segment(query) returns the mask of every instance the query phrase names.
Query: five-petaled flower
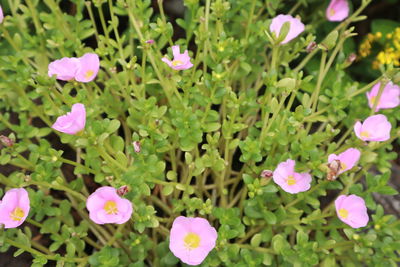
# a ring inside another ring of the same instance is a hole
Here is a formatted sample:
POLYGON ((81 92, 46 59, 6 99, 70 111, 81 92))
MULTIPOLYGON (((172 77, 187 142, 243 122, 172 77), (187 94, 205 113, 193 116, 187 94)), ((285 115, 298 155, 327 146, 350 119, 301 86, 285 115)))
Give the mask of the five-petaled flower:
POLYGON ((191 58, 188 54, 188 50, 187 50, 182 54, 180 53, 180 49, 179 45, 174 45, 176 46, 172 46, 172 50, 174 58, 171 62, 168 58, 165 57, 161 60, 169 65, 172 69, 177 70, 184 70, 193 67, 193 65, 190 61, 191 58))
POLYGON ((285 44, 295 38, 303 32, 305 27, 303 23, 302 23, 300 19, 292 17, 291 15, 285 15, 281 14, 276 17, 272 19, 272 21, 270 25, 270 31, 275 34, 276 38, 278 38, 282 27, 285 22, 289 22, 290 26, 289 31, 286 36, 285 39, 279 44, 285 44))
POLYGON ((89 211, 89 216, 92 221, 98 224, 114 223, 118 224, 122 224, 128 221, 131 217, 133 210, 132 203, 128 200, 120 197, 114 187, 104 186, 99 188, 87 198, 86 206, 89 211))
POLYGON ((354 195, 340 195, 335 201, 335 206, 337 215, 339 219, 353 228, 357 228, 366 226, 368 224, 369 218, 367 213, 367 209, 364 201, 361 197, 354 195))
POLYGON ((29 198, 28 193, 24 188, 14 188, 7 191, 0 203, 0 224, 3 224, 5 228, 14 228, 20 226, 24 222, 27 217, 29 213, 30 207, 30 202, 29 198))
MULTIPOLYGON (((380 97, 376 106, 375 112, 379 111, 379 109, 387 109, 396 107, 400 105, 400 88, 398 85, 394 84, 390 81, 384 87, 380 97)), ((368 100, 369 107, 372 109, 374 106, 378 96, 381 83, 379 82, 372 87, 371 91, 366 93, 368 100)))
POLYGON ((348 0, 331 0, 330 4, 326 10, 326 16, 329 21, 341 21, 348 17, 349 13, 349 5, 347 1, 348 0))
POLYGON ((56 122, 52 125, 52 128, 56 130, 64 133, 73 135, 76 134, 84 129, 86 121, 86 112, 85 107, 82 103, 77 103, 72 106, 71 111, 72 112, 70 112, 57 118, 56 122))
POLYGON ((199 217, 191 218, 180 216, 174 220, 170 234, 170 240, 169 247, 173 254, 183 262, 190 265, 198 265, 202 263, 209 253, 215 246, 217 237, 217 231, 211 226, 207 220, 199 217))
POLYGON ((360 157, 361 153, 358 149, 352 148, 350 148, 343 152, 338 155, 334 154, 330 154, 328 157, 328 163, 330 163, 334 161, 335 160, 339 160, 340 162, 340 168, 337 174, 340 174, 344 172, 353 168, 357 163, 360 157))
POLYGON ((82 57, 78 58, 73 57, 71 58, 67 57, 51 62, 48 67, 48 76, 51 77, 55 75, 58 80, 69 81, 74 79, 79 82, 90 82, 96 77, 100 67, 100 61, 98 55, 94 53, 85 53, 82 57))
POLYGON ((287 161, 279 163, 277 167, 273 173, 273 178, 274 182, 280 186, 283 190, 289 193, 293 194, 306 191, 310 189, 310 185, 312 180, 310 173, 299 173, 295 172, 295 160, 288 159, 287 161))
POLYGON ((385 141, 390 139, 391 124, 387 119, 385 115, 380 114, 374 115, 369 117, 362 123, 358 121, 354 126, 355 133, 358 138, 364 141, 385 141))

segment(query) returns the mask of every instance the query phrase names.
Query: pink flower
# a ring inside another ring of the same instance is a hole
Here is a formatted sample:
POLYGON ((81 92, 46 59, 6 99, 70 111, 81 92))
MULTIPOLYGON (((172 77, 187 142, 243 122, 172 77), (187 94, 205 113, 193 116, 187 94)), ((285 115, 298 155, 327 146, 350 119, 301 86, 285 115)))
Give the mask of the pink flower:
POLYGON ((146 40, 145 43, 150 44, 154 44, 155 41, 152 39, 148 39, 150 40, 146 40))
POLYGON ((211 226, 207 220, 199 217, 191 218, 180 216, 174 220, 170 234, 170 240, 169 247, 173 254, 183 262, 189 265, 198 265, 202 263, 209 253, 215 246, 217 237, 217 231, 211 226))
POLYGON ((362 123, 358 121, 354 126, 355 133, 358 138, 364 141, 385 141, 390 138, 391 124, 387 119, 385 115, 377 114, 379 115, 374 115, 369 117, 362 123))
POLYGON ((79 59, 73 57, 73 58, 64 57, 64 58, 51 62, 48 67, 48 76, 51 77, 55 75, 58 80, 68 81, 74 79, 76 74, 76 72, 79 67, 80 63, 79 59))
POLYGON ((349 225, 353 228, 357 228, 366 226, 368 224, 369 218, 367 213, 367 209, 364 201, 361 197, 354 195, 345 196, 347 195, 340 195, 335 201, 336 213, 340 220, 349 225))
POLYGON ((75 80, 79 82, 89 82, 93 80, 96 77, 100 67, 100 63, 98 55, 94 53, 87 53, 80 57, 79 59, 80 63, 75 76, 75 80))
POLYGON ((2 23, 4 18, 4 16, 3 11, 1 5, 0 6, 0 23, 2 23))
POLYGON ((89 211, 89 216, 91 220, 98 224, 114 223, 118 224, 122 224, 128 221, 131 217, 133 210, 132 204, 129 200, 121 198, 117 193, 117 191, 114 187, 104 186, 99 188, 87 198, 86 206, 89 211))
POLYGON ((176 46, 172 46, 173 55, 174 57, 173 61, 171 61, 167 58, 166 57, 162 58, 162 61, 166 63, 172 68, 175 70, 184 70, 193 67, 193 65, 190 61, 190 57, 188 54, 188 50, 184 50, 186 51, 182 54, 180 53, 180 49, 179 45, 174 45, 176 46))
POLYGON ((347 0, 331 0, 330 4, 326 10, 326 16, 329 21, 341 21, 348 17, 349 13, 349 6, 347 0))
POLYGON ((285 162, 281 162, 277 167, 273 173, 273 178, 274 182, 280 186, 283 190, 289 193, 293 194, 306 191, 310 188, 311 179, 311 175, 308 173, 298 173, 294 171, 295 167, 295 161, 290 159, 285 162))
POLYGON ((76 134, 84 129, 86 121, 86 112, 85 107, 82 103, 77 103, 72 106, 71 112, 68 113, 57 118, 56 122, 52 125, 52 128, 56 130, 64 133, 73 135, 76 134))
POLYGON ((285 22, 289 22, 290 24, 290 28, 288 33, 285 38, 281 43, 281 44, 285 44, 295 38, 304 31, 304 25, 299 18, 294 18, 290 15, 283 15, 281 14, 274 18, 270 26, 270 31, 274 33, 276 37, 279 37, 280 32, 282 27, 285 22))
POLYGON ((96 77, 100 67, 100 63, 98 55, 94 53, 85 53, 82 57, 78 58, 73 57, 71 58, 65 57, 59 60, 56 60, 50 63, 48 67, 48 76, 51 77, 55 75, 58 80, 69 81, 73 79, 79 82, 90 82, 96 77))
MULTIPOLYGON (((376 107, 375 112, 379 111, 379 109, 384 109, 393 108, 399 106, 400 102, 400 87, 396 85, 391 82, 388 82, 384 88, 378 103, 376 107)), ((372 87, 371 91, 366 93, 368 100, 370 108, 373 108, 374 105, 381 85, 381 83, 377 83, 372 87)))
POLYGON ((330 154, 328 157, 328 162, 330 163, 335 160, 339 160, 340 162, 340 168, 338 172, 338 174, 340 174, 344 172, 353 168, 359 160, 361 153, 358 149, 352 148, 350 148, 345 151, 341 153, 338 155, 334 154, 330 154))
POLYGON ((4 224, 6 228, 14 228, 20 226, 24 222, 27 217, 29 213, 30 207, 30 202, 29 198, 28 193, 24 188, 15 188, 6 192, 0 204, 0 224, 4 224))

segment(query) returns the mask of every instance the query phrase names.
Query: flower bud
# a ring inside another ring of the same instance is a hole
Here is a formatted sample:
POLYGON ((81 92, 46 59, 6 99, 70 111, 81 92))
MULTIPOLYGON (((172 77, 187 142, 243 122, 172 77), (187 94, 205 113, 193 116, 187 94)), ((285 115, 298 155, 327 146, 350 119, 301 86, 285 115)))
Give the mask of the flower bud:
POLYGON ((7 147, 12 147, 14 145, 14 141, 8 137, 3 135, 0 135, 0 140, 1 144, 2 144, 7 147))
POLYGON ((273 176, 273 172, 270 170, 263 170, 260 175, 262 178, 271 178, 273 176))
POLYGON ((124 185, 117 189, 117 194, 122 197, 122 196, 126 195, 129 191, 129 189, 127 185, 124 185))
POLYGON ((317 44, 314 40, 313 42, 311 42, 307 45, 306 49, 307 53, 310 53, 317 48, 317 44))
POLYGON ((141 146, 139 141, 135 141, 131 144, 133 144, 134 150, 136 153, 142 152, 141 151, 141 146))

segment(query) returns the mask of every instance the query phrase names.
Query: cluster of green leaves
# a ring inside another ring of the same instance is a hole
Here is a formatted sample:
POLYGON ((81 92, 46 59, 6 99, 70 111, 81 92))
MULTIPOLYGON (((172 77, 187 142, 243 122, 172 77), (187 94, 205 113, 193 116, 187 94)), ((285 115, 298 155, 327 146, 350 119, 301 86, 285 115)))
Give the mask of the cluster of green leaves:
MULTIPOLYGON (((358 266, 364 262, 372 266, 395 266, 398 261, 400 230, 399 220, 391 215, 384 215, 383 208, 374 202, 373 194, 397 194, 387 183, 391 173, 390 161, 396 158, 392 144, 399 135, 399 128, 393 127, 390 141, 366 144, 353 135, 353 124, 371 114, 364 93, 380 80, 400 81, 398 70, 390 68, 368 84, 358 83, 348 73, 348 56, 354 51, 352 22, 364 19, 360 14, 371 0, 363 0, 343 23, 322 22, 326 4, 316 0, 299 0, 292 7, 282 0, 263 1, 259 0, 185 0, 185 15, 177 20, 175 27, 164 12, 162 0, 158 0, 158 11, 153 10, 150 0, 69 0, 10 0, 3 8, 7 16, 1 25, 0 54, 0 129, 6 131, 16 144, 1 149, 0 162, 8 170, 0 175, 0 183, 8 188, 28 187, 32 207, 24 228, 3 230, 0 235, 1 252, 17 246, 16 256, 25 251, 34 257, 33 266, 42 266, 50 261, 57 261, 58 266, 178 266, 179 260, 168 250, 169 230, 175 217, 181 215, 206 217, 218 232, 217 245, 201 266, 333 266, 337 263, 347 266, 358 266), (126 197, 135 205, 132 219, 124 225, 97 225, 91 221, 85 208, 86 197, 101 185, 128 186, 130 190, 126 197), (62 57, 80 56, 92 50, 101 58, 101 69, 95 81, 89 83, 61 82, 47 76, 48 63, 62 57), (311 190, 293 196, 283 191, 269 179, 259 176, 263 169, 273 170, 278 163, 289 158, 296 159, 296 170, 310 172, 313 178, 311 190), (336 217, 333 201, 340 194, 357 194, 365 199, 371 215, 369 226, 354 231, 336 217), (290 13, 301 16, 307 31, 287 45, 278 46, 269 36, 269 23, 278 13, 290 13), (64 114, 77 102, 84 103, 87 110, 87 121, 84 134, 73 136, 60 133, 49 128, 58 116, 64 114), (350 147, 357 147, 363 152, 358 167, 343 174, 335 181, 326 180, 328 154, 341 152, 350 147), (188 50, 195 67, 182 71, 174 71, 160 60, 166 54, 171 54, 169 47, 175 43, 188 50), (184 35, 173 39, 174 33, 178 26, 184 30, 184 35), (312 41, 319 43, 313 51, 306 51, 312 41), (135 151, 133 142, 140 142, 140 152, 135 151), (383 174, 371 175, 371 167, 383 174)), ((393 125, 400 119, 397 108, 383 111, 393 125)))

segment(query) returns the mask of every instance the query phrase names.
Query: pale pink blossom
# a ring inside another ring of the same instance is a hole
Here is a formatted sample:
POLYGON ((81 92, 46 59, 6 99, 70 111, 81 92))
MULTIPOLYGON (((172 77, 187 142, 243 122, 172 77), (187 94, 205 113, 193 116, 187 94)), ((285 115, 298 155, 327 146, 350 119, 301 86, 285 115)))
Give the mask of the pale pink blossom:
POLYGON ((77 58, 73 57, 71 58, 67 57, 51 62, 48 67, 48 76, 51 77, 55 75, 58 80, 69 81, 74 79, 79 82, 89 82, 93 80, 97 76, 100 66, 100 61, 98 55, 94 53, 86 53, 81 57, 77 58))
POLYGON ((329 21, 341 21, 348 17, 349 13, 349 5, 347 1, 348 0, 331 0, 330 4, 326 10, 326 16, 329 21))
POLYGON ((275 34, 276 38, 278 38, 282 27, 285 22, 289 22, 290 24, 290 28, 288 33, 285 38, 280 44, 285 44, 295 38, 303 32, 305 28, 304 24, 302 23, 300 19, 292 17, 291 15, 285 15, 281 14, 272 19, 272 21, 270 25, 270 31, 275 34))
POLYGON ((89 82, 93 80, 97 75, 100 67, 100 61, 98 55, 94 53, 87 53, 80 57, 79 60, 80 64, 76 72, 75 79, 76 81, 81 82, 89 82))
MULTIPOLYGON (((376 107, 375 112, 379 111, 379 109, 385 109, 392 108, 396 107, 400 105, 400 88, 399 86, 392 83, 393 82, 388 82, 385 86, 379 99, 378 103, 376 107)), ((372 109, 376 101, 376 99, 378 95, 381 84, 382 83, 377 83, 372 87, 371 91, 366 93, 368 100, 369 105, 371 109, 372 109)))
POLYGON ((357 228, 366 226, 368 224, 369 218, 367 213, 367 209, 364 201, 361 197, 354 195, 340 195, 335 201, 335 206, 337 215, 339 219, 353 228, 357 228))
POLYGON ((274 182, 280 186, 283 190, 289 193, 293 194, 306 191, 310 189, 310 185, 312 180, 310 173, 299 173, 295 172, 295 160, 288 159, 287 161, 279 163, 277 167, 273 173, 273 178, 274 182))
POLYGON ((5 228, 14 228, 20 226, 24 222, 27 217, 29 213, 30 207, 30 202, 29 198, 28 193, 24 188, 15 188, 6 192, 0 204, 0 224, 3 224, 5 228))
POLYGON ((86 206, 89 211, 89 216, 92 221, 98 224, 114 223, 118 224, 122 224, 128 221, 131 217, 133 210, 132 203, 128 200, 120 197, 114 187, 104 186, 99 188, 87 198, 86 206))
POLYGON ((211 226, 207 220, 199 217, 192 218, 188 217, 178 216, 174 221, 171 229, 169 247, 173 254, 183 262, 189 265, 198 265, 202 263, 212 249, 215 247, 217 238, 217 231, 211 226))
POLYGON ((74 79, 78 68, 79 68, 80 62, 78 58, 72 57, 73 58, 64 57, 64 58, 51 62, 48 67, 48 76, 51 77, 55 75, 58 80, 68 81, 74 79))
POLYGON ((177 70, 184 70, 193 67, 193 65, 190 61, 190 57, 187 50, 182 54, 180 53, 180 49, 179 45, 174 45, 176 46, 172 46, 172 50, 174 58, 171 62, 167 57, 162 58, 162 61, 168 64, 172 69, 177 70))
POLYGON ((4 18, 4 16, 3 11, 1 5, 0 6, 0 23, 2 23, 4 18))
POLYGON ((369 117, 362 123, 358 121, 354 126, 355 133, 358 138, 364 141, 385 141, 390 139, 391 124, 387 119, 385 115, 380 114, 374 115, 369 117))
POLYGON ((353 168, 357 163, 360 157, 361 153, 358 149, 352 148, 350 148, 345 151, 341 153, 338 155, 334 154, 330 154, 328 157, 328 163, 330 163, 335 160, 339 160, 340 162, 340 168, 338 172, 338 174, 340 174, 344 172, 353 168))
POLYGON ((57 118, 56 122, 52 125, 52 128, 56 130, 64 133, 73 135, 76 134, 81 131, 85 128, 86 118, 86 112, 85 107, 82 103, 77 103, 72 106, 71 112, 69 112, 65 115, 63 115, 57 118))

